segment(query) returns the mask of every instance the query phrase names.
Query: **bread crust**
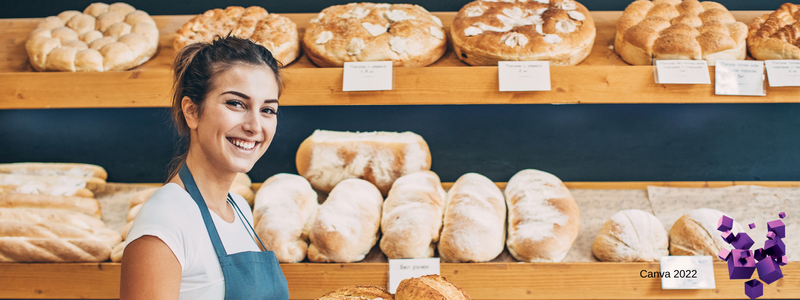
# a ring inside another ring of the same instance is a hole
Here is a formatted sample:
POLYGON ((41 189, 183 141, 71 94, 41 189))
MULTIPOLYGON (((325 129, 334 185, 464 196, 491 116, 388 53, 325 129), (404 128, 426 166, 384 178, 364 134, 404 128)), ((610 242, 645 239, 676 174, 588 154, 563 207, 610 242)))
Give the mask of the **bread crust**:
POLYGON ((433 172, 425 170, 412 173, 401 177, 395 181, 384 203, 381 224, 382 237, 380 241, 380 247, 383 253, 390 259, 415 258, 424 258, 433 257, 435 248, 441 231, 446 193, 442 187, 438 176, 433 172))
POLYGON ((255 231, 259 236, 267 249, 274 252, 279 262, 300 262, 306 258, 309 239, 309 232, 319 209, 317 193, 313 189, 306 179, 298 175, 281 173, 272 176, 266 180, 257 193, 253 211, 255 231))
POLYGON ((0 207, 7 208, 41 208, 60 209, 74 211, 98 218, 102 218, 102 213, 100 204, 98 200, 91 198, 68 196, 57 196, 34 194, 0 194, 0 207))
POLYGON ((646 261, 650 262, 659 260, 661 256, 669 255, 668 246, 669 246, 667 233, 662 224, 656 217, 648 212, 636 209, 618 211, 601 228, 592 245, 592 251, 599 261, 616 262, 637 262, 646 261))
MULTIPOLYGON (((669 251, 670 255, 706 255, 714 257, 719 260, 718 254, 721 248, 725 247, 728 244, 721 238, 721 233, 715 229, 717 222, 725 213, 714 209, 704 208, 693 210, 684 215, 674 223, 669 233, 670 243, 669 251)), ((738 222, 734 221, 734 225, 731 231, 735 233, 743 232, 743 228, 738 222)))
POLYGON ((376 299, 389 300, 393 300, 394 298, 387 290, 382 287, 370 285, 357 285, 359 286, 344 287, 328 293, 316 299, 319 300, 371 300, 376 299))
POLYGON ((443 276, 435 275, 428 275, 416 278, 403 279, 398 286, 395 296, 395 300, 471 300, 471 297, 466 294, 461 288, 448 281, 443 276))
POLYGON ((94 177, 103 180, 107 180, 107 173, 104 168, 96 165, 77 163, 41 163, 24 162, 20 163, 10 163, 0 164, 0 173, 26 175, 49 176, 61 176, 84 177, 94 177))
POLYGON ((751 21, 748 27, 748 33, 747 42, 750 53, 756 60, 771 60, 800 59, 800 22, 800 5, 790 3, 786 3, 772 13, 764 15, 751 21))

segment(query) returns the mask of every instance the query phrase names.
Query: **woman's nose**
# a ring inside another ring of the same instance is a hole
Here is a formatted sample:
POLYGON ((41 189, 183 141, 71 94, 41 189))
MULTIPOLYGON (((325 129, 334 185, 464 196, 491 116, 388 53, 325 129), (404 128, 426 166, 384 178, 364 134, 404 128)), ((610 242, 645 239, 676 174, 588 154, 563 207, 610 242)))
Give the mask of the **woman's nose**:
POLYGON ((245 118, 243 124, 243 128, 244 130, 254 134, 260 133, 261 129, 260 123, 259 112, 258 110, 251 110, 246 113, 245 118))

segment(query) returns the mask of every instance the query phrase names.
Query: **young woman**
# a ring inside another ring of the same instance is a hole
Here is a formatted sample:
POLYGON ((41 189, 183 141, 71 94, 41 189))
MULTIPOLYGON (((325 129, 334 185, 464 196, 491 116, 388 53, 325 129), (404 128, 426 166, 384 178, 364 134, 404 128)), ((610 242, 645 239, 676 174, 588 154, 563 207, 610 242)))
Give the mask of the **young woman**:
POLYGON ((261 252, 260 242, 252 228, 252 213, 243 197, 227 193, 237 173, 247 173, 266 151, 275 133, 281 84, 278 63, 267 49, 243 38, 225 37, 210 44, 200 43, 190 45, 182 49, 175 60, 174 71, 173 119, 179 132, 188 138, 188 150, 181 158, 180 169, 174 170, 168 184, 158 190, 142 207, 130 229, 122 263, 120 297, 124 299, 288 299, 287 282, 272 251, 261 252))

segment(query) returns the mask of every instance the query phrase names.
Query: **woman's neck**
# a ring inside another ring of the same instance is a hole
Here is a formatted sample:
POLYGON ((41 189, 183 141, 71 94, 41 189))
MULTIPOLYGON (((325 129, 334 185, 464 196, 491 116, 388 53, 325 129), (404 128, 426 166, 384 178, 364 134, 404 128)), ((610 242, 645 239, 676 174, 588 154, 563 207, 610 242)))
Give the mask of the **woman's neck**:
MULTIPOLYGON (((187 156, 186 163, 191 172, 195 182, 208 207, 222 217, 227 207, 226 203, 227 195, 234 180, 237 174, 234 172, 226 172, 213 167, 215 166, 201 154, 190 150, 187 156)), ((173 182, 178 183, 185 188, 182 181, 177 182, 173 178, 173 182)))

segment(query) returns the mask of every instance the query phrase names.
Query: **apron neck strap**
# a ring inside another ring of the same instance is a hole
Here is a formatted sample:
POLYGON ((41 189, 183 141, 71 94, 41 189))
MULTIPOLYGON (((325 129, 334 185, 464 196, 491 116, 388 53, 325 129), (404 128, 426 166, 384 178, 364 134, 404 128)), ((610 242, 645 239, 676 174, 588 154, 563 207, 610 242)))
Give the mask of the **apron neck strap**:
POLYGON ((227 253, 222 243, 211 216, 208 208, 186 163, 184 162, 179 172, 179 175, 187 191, 199 207, 205 226, 218 257, 223 257, 227 255, 227 253))

